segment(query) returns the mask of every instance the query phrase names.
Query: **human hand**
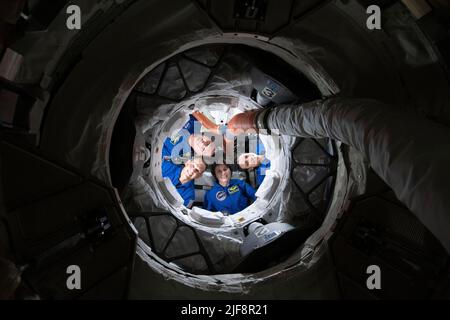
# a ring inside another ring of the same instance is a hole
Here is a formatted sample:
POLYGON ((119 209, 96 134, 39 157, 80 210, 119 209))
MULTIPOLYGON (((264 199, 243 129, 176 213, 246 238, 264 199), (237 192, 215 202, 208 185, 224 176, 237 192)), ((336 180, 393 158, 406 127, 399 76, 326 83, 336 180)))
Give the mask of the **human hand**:
POLYGON ((257 111, 248 111, 246 112, 237 114, 229 121, 227 125, 228 129, 232 134, 237 135, 244 133, 256 133, 257 129, 255 121, 257 115, 257 111))
POLYGON ((197 110, 192 113, 192 117, 193 116, 209 131, 218 134, 220 134, 220 130, 219 126, 214 123, 207 117, 204 114, 197 110))

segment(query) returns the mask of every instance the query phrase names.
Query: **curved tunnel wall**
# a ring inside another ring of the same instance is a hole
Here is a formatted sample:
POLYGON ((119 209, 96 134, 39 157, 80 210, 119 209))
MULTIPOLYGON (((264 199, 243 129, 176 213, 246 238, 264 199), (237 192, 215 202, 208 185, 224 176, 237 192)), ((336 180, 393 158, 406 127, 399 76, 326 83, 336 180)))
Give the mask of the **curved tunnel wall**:
MULTIPOLYGON (((190 47, 209 42, 238 42, 260 47, 277 54, 297 67, 315 82, 324 95, 340 92, 344 95, 375 98, 385 102, 405 105, 404 96, 409 94, 398 76, 396 61, 386 56, 386 50, 375 40, 380 34, 370 33, 331 3, 287 29, 283 30, 267 42, 222 33, 197 5, 182 2, 171 2, 171 9, 155 2, 140 1, 134 4, 105 29, 82 53, 82 59, 73 69, 48 108, 42 130, 41 147, 90 173, 94 173, 103 180, 109 181, 106 159, 111 131, 110 124, 114 122, 129 91, 146 69, 150 69, 164 58, 190 47), (154 11, 156 5, 160 10, 154 11), (60 119, 69 120, 64 123, 60 119)), ((22 70, 22 75, 26 75, 30 70, 22 70)), ((53 77, 50 72, 46 77, 53 77)))
MULTIPOLYGON (((195 4, 182 1, 172 1, 169 8, 161 1, 136 1, 127 10, 108 25, 81 53, 80 60, 73 68, 47 109, 42 126, 40 146, 44 151, 62 158, 87 173, 92 173, 104 181, 110 183, 107 161, 112 127, 130 90, 143 74, 168 56, 200 44, 219 42, 244 43, 275 53, 298 68, 317 84, 324 96, 339 92, 346 95, 375 98, 388 103, 395 103, 403 107, 417 109, 408 103, 417 98, 420 93, 406 87, 400 74, 405 74, 402 69, 401 52, 391 38, 382 32, 369 32, 365 29, 363 8, 351 9, 339 3, 330 3, 267 40, 263 37, 251 38, 222 33, 219 27, 195 4), (396 53, 392 55, 386 54, 386 47, 396 53), (375 85, 377 91, 370 90, 375 85)), ((19 42, 15 46, 19 52, 23 49, 26 61, 17 81, 22 82, 39 79, 45 63, 41 63, 37 75, 28 59, 33 60, 33 52, 26 50, 26 45, 19 42)), ((433 97, 433 92, 427 91, 426 95, 442 107, 421 103, 422 112, 446 117, 443 101, 448 102, 448 94, 441 99, 433 97)), ((55 76, 57 62, 50 55, 42 58, 47 64, 42 83, 55 76)), ((430 77, 418 83, 436 83, 434 87, 447 88, 442 81, 442 73, 430 71, 430 77)), ((55 40, 47 34, 34 43, 41 45, 55 45, 55 40)), ((75 49, 66 41, 59 51, 63 52, 75 49)), ((409 70, 411 79, 416 79, 419 74, 409 70)), ((41 48, 36 45, 33 49, 37 51, 41 48)), ((437 61, 429 60, 432 65, 437 61)))

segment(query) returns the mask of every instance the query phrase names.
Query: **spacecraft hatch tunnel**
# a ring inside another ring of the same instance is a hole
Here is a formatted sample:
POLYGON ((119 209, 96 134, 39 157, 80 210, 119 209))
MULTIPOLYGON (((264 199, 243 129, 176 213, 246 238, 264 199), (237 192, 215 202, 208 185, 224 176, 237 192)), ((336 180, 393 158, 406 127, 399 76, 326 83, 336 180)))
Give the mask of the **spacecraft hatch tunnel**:
MULTIPOLYGON (((235 116, 248 111, 270 112, 284 106, 313 106, 334 97, 375 99, 396 111, 415 114, 443 128, 443 141, 450 127, 449 64, 449 6, 432 7, 422 16, 400 1, 375 1, 382 9, 382 30, 367 29, 366 1, 205 1, 146 1, 142 0, 104 1, 5 1, 3 18, 10 27, 2 29, 0 155, 0 256, 3 261, 12 261, 27 290, 48 299, 92 299, 101 298, 156 299, 199 298, 232 299, 442 298, 450 294, 448 239, 439 231, 448 226, 448 216, 438 216, 432 224, 399 200, 406 195, 394 193, 402 182, 408 196, 408 182, 380 178, 373 155, 340 140, 312 134, 303 136, 283 133, 275 128, 231 137, 232 147, 223 144, 223 133, 211 133, 202 122, 198 130, 215 144, 214 159, 230 159, 231 180, 255 189, 254 199, 234 214, 206 209, 205 196, 215 185, 214 161, 206 164, 203 174, 192 181, 193 197, 188 205, 164 171, 164 163, 178 160, 164 155, 165 140, 178 141, 177 133, 198 114, 221 129, 235 116), (240 153, 256 152, 271 163, 260 182, 256 170, 245 170, 235 163, 240 153), (375 264, 383 270, 383 290, 373 292, 366 287, 367 267, 375 264), (77 3, 82 13, 82 28, 76 31, 66 28, 67 6, 77 3), (69 290, 66 284, 68 266, 78 266, 82 272, 81 290, 69 290)), ((394 167, 406 153, 401 144, 391 156, 394 167)), ((348 126, 345 134, 352 135, 352 126, 336 120, 329 129, 348 126)), ((317 118, 304 120, 306 131, 314 132, 317 118)), ((408 127, 407 118, 398 117, 399 127, 408 127)), ((449 145, 437 145, 447 157, 449 145)), ((450 181, 449 169, 440 175, 450 181)), ((435 183, 436 188, 447 188, 448 184, 435 183)), ((394 135, 386 138, 390 143, 398 137, 394 135)), ((430 195, 430 211, 435 199, 430 195)))
MULTIPOLYGON (((162 142, 167 136, 181 129, 194 109, 209 117, 216 125, 223 125, 237 113, 261 108, 275 102, 267 97, 268 86, 278 93, 273 98, 276 102, 309 101, 320 98, 320 92, 307 78, 296 72, 280 59, 262 51, 240 45, 213 45, 194 48, 177 55, 162 63, 142 78, 131 93, 119 118, 113 136, 110 155, 112 180, 121 192, 126 210, 145 241, 160 258, 178 265, 193 273, 208 274, 261 271, 298 246, 322 223, 330 203, 337 169, 338 158, 335 144, 328 139, 295 139, 278 135, 258 135, 239 136, 235 143, 237 149, 247 152, 260 140, 265 147, 265 157, 270 160, 270 170, 266 170, 263 183, 257 188, 255 172, 233 168, 232 178, 246 181, 258 190, 256 201, 240 212, 228 216, 203 209, 205 193, 214 185, 211 172, 207 170, 201 177, 195 180, 195 200, 192 208, 186 208, 169 179, 163 179, 160 170, 163 160, 161 154, 162 142), (299 87, 298 92, 289 90, 272 71, 270 76, 255 66, 269 64, 290 83, 292 88, 299 87), (138 161, 124 162, 120 157, 129 150, 133 145, 138 161), (262 234, 266 232, 267 244, 258 242, 254 229, 262 234), (292 199, 302 199, 295 210, 288 208, 292 199), (168 208, 166 213, 154 208, 168 208), (130 167, 123 171, 126 162, 130 167), (129 133, 120 129, 128 127, 129 133), (291 183, 284 177, 291 177, 291 183)), ((223 159, 223 145, 216 144, 215 158, 223 159)), ((235 155, 231 154, 230 163, 234 162, 235 155)))

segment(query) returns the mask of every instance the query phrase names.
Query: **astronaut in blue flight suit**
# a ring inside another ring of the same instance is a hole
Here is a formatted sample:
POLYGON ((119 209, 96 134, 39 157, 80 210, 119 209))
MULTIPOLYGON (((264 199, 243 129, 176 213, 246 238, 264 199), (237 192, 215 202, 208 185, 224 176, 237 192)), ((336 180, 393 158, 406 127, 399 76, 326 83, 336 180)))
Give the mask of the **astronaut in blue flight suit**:
POLYGON ((206 165, 201 158, 193 158, 192 148, 196 155, 205 156, 212 156, 215 151, 215 145, 209 137, 200 134, 200 125, 191 114, 189 120, 175 136, 166 138, 163 144, 162 153, 162 177, 169 178, 183 199, 186 207, 191 207, 195 199, 195 189, 194 180, 200 177, 206 169, 206 165))
POLYGON ((213 167, 212 171, 216 179, 216 181, 213 188, 206 192, 204 199, 204 209, 211 211, 220 211, 225 214, 234 214, 244 209, 250 204, 250 200, 255 201, 256 199, 255 192, 256 192, 254 188, 245 182, 238 179, 231 179, 231 169, 225 164, 218 164, 213 167))
POLYGON ((162 173, 163 177, 169 178, 176 189, 184 201, 183 203, 186 207, 191 208, 195 200, 195 189, 194 180, 200 177, 206 169, 206 165, 201 158, 197 157, 191 160, 187 160, 183 165, 176 164, 169 160, 163 161, 162 168, 162 173))
POLYGON ((173 160, 183 157, 192 158, 192 148, 197 156, 206 156, 211 157, 215 152, 215 145, 209 137, 200 133, 201 124, 190 114, 190 119, 176 135, 172 138, 168 137, 164 140, 162 154, 164 160, 165 158, 170 159, 174 162, 179 162, 173 160))
POLYGON ((248 170, 246 169, 251 169, 255 168, 256 186, 259 187, 262 183, 264 179, 266 174, 266 170, 270 169, 270 160, 265 157, 265 149, 263 144, 258 138, 258 143, 256 147, 256 153, 244 153, 238 156, 237 162, 241 169, 248 170))

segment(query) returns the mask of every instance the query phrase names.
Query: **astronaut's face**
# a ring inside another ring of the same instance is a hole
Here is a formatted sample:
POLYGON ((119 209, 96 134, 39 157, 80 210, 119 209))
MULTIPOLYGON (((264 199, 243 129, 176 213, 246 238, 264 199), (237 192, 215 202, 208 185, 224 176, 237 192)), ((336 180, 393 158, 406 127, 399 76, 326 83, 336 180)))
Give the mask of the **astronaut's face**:
POLYGON ((190 136, 189 141, 190 144, 196 154, 199 155, 210 157, 215 153, 215 145, 212 140, 208 137, 204 135, 196 134, 194 134, 190 136))
POLYGON ((215 166, 215 174, 220 184, 228 184, 231 178, 231 171, 229 167, 223 164, 222 164, 215 166))
POLYGON ((186 177, 190 180, 197 179, 202 175, 206 168, 206 164, 204 163, 202 159, 201 159, 195 158, 197 159, 187 161, 182 171, 186 177))
POLYGON ((245 154, 241 154, 238 158, 238 165, 243 169, 248 169, 258 167, 260 164, 259 160, 259 156, 254 153, 243 153, 245 154))

